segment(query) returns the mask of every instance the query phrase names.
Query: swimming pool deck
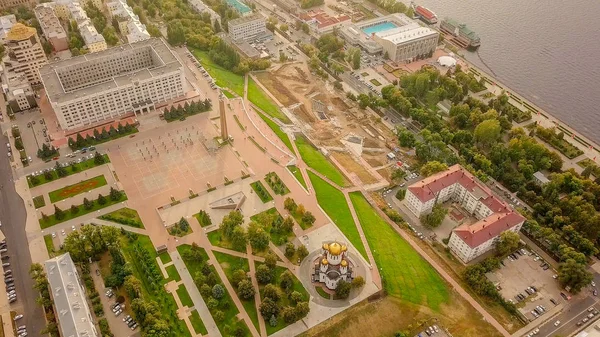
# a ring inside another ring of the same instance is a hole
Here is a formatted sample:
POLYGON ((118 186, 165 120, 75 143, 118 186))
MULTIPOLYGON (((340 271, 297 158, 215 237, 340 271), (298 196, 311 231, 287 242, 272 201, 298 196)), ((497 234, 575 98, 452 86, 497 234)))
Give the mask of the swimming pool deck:
POLYGON ((392 22, 388 21, 380 23, 370 26, 361 29, 365 34, 370 35, 373 33, 376 33, 392 29, 399 27, 398 26, 392 22))

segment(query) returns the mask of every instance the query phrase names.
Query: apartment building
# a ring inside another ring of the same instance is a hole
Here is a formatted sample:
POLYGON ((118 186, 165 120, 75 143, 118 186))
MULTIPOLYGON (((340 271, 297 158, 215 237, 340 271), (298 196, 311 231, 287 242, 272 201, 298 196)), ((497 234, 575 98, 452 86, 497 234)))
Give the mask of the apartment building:
POLYGON ((54 11, 53 5, 50 3, 44 3, 35 7, 34 11, 43 33, 47 40, 52 45, 53 51, 58 52, 69 49, 67 35, 54 11))
POLYGON ((0 66, 0 72, 2 84, 1 83, 2 91, 6 97, 6 101, 13 113, 29 109, 37 106, 35 98, 35 94, 24 73, 15 73, 13 70, 6 67, 0 66))
POLYGON ((126 1, 121 0, 118 0, 107 3, 107 6, 111 19, 116 19, 118 23, 120 33, 127 37, 128 43, 133 43, 150 38, 150 35, 146 29, 145 25, 141 23, 138 16, 134 13, 132 8, 128 5, 126 1))
POLYGON ((316 34, 319 35, 330 33, 336 28, 340 28, 347 24, 351 23, 351 17, 345 14, 341 14, 332 16, 320 9, 318 10, 312 10, 304 12, 299 15, 299 19, 308 24, 310 29, 316 34))
POLYGON ((49 284, 61 333, 62 336, 78 336, 95 337, 99 336, 95 323, 86 299, 86 293, 84 289, 76 267, 69 253, 67 253, 48 260, 44 263, 49 284))
POLYGON ((0 10, 5 10, 14 7, 23 6, 27 7, 31 7, 35 6, 36 2, 35 0, 0 0, 0 10))
POLYGON ((264 17, 259 14, 254 14, 256 15, 247 16, 235 19, 228 22, 229 34, 230 38, 234 41, 245 40, 249 40, 259 38, 265 36, 270 35, 266 28, 266 21, 264 17))
POLYGON ((519 231, 525 219, 493 194, 493 192, 471 174, 459 165, 454 165, 447 170, 426 178, 408 187, 405 199, 405 203, 409 210, 419 217, 431 213, 434 205, 451 200, 461 205, 462 209, 478 220, 471 224, 463 224, 452 231, 448 247, 454 252, 466 263, 493 248, 501 233, 507 230, 519 231))
POLYGON ((39 71, 50 103, 53 108, 61 127, 65 130, 85 128, 129 115, 147 113, 155 109, 155 104, 166 102, 185 95, 185 83, 183 67, 163 39, 152 38, 142 41, 111 48, 104 51, 80 56, 47 65, 39 71))
POLYGON ((7 34, 5 41, 6 52, 3 60, 4 64, 9 70, 18 74, 24 74, 30 85, 35 85, 40 83, 40 78, 38 70, 48 62, 35 28, 26 26, 20 23, 15 23, 7 34))
POLYGON ((81 35, 84 41, 86 47, 90 53, 106 50, 107 46, 106 42, 102 34, 98 32, 84 10, 84 6, 89 3, 100 9, 104 8, 101 0, 89 0, 82 2, 75 0, 60 0, 52 3, 54 10, 56 16, 60 19, 67 22, 72 20, 76 22, 81 35))
POLYGON ((12 27, 17 21, 15 15, 11 14, 12 15, 8 15, 0 17, 0 43, 4 44, 6 37, 6 36, 12 27))

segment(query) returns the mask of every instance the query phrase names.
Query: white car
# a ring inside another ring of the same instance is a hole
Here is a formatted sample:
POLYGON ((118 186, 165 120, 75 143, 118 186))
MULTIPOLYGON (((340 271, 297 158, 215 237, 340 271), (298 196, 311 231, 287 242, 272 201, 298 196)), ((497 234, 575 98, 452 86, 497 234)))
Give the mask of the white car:
POLYGON ((62 235, 65 236, 66 234, 65 230, 63 230, 65 229, 61 230, 62 235))
POLYGON ((561 323, 558 319, 554 324, 554 326, 559 326, 561 323))
POLYGON ((592 281, 591 284, 592 287, 595 287, 596 285, 594 281, 592 281))
POLYGON ((56 234, 54 231, 52 234, 52 238, 56 238, 56 234))
POLYGON ((71 227, 74 232, 76 229, 74 224, 72 227, 71 227))
POLYGON ((16 321, 20 319, 23 318, 23 314, 18 314, 20 315, 16 315, 14 318, 15 322, 16 321))

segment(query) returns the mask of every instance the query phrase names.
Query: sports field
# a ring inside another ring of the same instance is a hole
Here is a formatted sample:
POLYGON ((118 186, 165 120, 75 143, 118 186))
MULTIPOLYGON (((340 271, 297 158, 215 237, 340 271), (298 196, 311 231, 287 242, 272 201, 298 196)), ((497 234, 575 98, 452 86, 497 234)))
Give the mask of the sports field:
POLYGON ((438 312, 442 303, 448 303, 450 299, 449 288, 441 277, 399 234, 395 232, 385 220, 379 216, 360 192, 352 192, 350 196, 360 222, 377 264, 380 269, 385 289, 389 295, 397 297, 412 303, 425 305, 438 312))
POLYGON ((308 170, 308 174, 316 194, 318 203, 334 222, 343 233, 351 242, 354 247, 362 254, 364 258, 368 261, 368 257, 364 246, 361 240, 358 230, 355 225, 348 205, 342 192, 331 185, 313 173, 308 170))

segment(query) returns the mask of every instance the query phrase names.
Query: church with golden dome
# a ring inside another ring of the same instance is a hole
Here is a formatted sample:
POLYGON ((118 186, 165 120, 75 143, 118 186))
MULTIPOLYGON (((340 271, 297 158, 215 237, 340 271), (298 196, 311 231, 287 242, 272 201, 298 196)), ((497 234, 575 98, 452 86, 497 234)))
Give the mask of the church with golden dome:
POLYGON ((313 282, 323 283, 327 289, 334 290, 336 289, 339 281, 343 280, 347 282, 352 282, 352 267, 348 259, 347 246, 336 241, 323 243, 321 255, 314 261, 314 267, 313 282))

